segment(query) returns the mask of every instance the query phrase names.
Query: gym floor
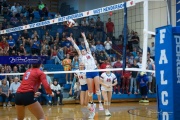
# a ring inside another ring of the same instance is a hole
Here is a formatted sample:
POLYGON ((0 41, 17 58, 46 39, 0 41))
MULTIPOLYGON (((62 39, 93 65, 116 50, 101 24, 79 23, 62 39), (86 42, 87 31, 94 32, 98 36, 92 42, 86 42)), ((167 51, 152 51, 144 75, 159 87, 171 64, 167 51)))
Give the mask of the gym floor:
MULTIPOLYGON (((112 115, 111 117, 107 117, 104 115, 104 111, 99 111, 97 106, 96 112, 96 115, 94 119, 95 120, 157 120, 157 111, 156 102, 144 103, 141 104, 137 102, 124 102, 122 103, 112 103, 111 106, 110 111, 112 115)), ((47 120, 88 120, 88 110, 84 107, 83 107, 78 104, 67 104, 58 106, 60 105, 49 106, 43 105, 43 108, 46 115, 47 120)), ((0 120, 16 120, 16 113, 15 106, 11 107, 7 107, 5 108, 1 106, 0 109, 0 120)), ((36 119, 27 109, 26 112, 26 119, 23 120, 36 120, 36 119)))

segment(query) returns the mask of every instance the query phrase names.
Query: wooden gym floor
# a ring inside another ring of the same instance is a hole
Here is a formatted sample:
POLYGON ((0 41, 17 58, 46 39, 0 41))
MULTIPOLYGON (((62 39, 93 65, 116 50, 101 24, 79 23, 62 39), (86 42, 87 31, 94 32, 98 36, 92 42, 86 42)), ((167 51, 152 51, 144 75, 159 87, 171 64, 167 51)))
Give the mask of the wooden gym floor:
MULTIPOLYGON (((98 109, 98 105, 97 103, 96 115, 94 119, 95 120, 157 120, 156 102, 151 102, 148 104, 141 104, 137 102, 126 102, 128 103, 122 102, 124 103, 112 103, 111 106, 110 111, 112 115, 111 117, 107 117, 104 115, 104 111, 99 111, 98 109)), ((84 107, 82 107, 78 104, 64 104, 66 105, 58 106, 49 106, 43 105, 43 108, 47 118, 47 120, 88 120, 88 112, 86 108, 84 107)), ((4 108, 1 105, 0 107, 0 120, 16 120, 16 113, 15 108, 14 106, 9 108, 8 107, 4 108)), ((24 120, 36 120, 34 116, 27 110, 26 111, 26 119, 24 120)))

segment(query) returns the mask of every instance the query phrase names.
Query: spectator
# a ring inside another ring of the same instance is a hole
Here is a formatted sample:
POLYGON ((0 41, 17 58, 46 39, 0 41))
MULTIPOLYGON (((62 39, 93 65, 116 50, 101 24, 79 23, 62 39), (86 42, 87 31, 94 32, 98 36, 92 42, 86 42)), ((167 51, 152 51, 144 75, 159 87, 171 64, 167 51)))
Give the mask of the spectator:
POLYGON ((48 8, 46 4, 44 4, 44 9, 43 7, 42 11, 45 16, 45 17, 49 17, 48 16, 49 11, 48 8))
POLYGON ((85 17, 84 17, 82 21, 81 22, 81 26, 85 27, 89 26, 89 24, 85 17))
MULTIPOLYGON (((132 71, 132 74, 130 82, 130 90, 129 94, 132 94, 132 90, 134 87, 134 94, 137 94, 137 86, 136 79, 138 75, 138 72, 136 71, 132 71)), ((139 68, 138 64, 137 66, 137 62, 134 58, 133 63, 131 67, 134 68, 139 68)))
POLYGON ((34 10, 31 5, 28 10, 29 15, 30 19, 32 19, 33 21, 34 17, 34 10))
POLYGON ((38 6, 39 14, 42 18, 44 14, 43 15, 43 11, 42 11, 45 6, 43 2, 41 1, 40 1, 38 6))
POLYGON ((95 47, 94 43, 89 43, 89 47, 92 53, 95 53, 96 51, 96 45, 95 47))
MULTIPOLYGON (((51 77, 47 74, 46 73, 46 78, 49 85, 53 84, 52 83, 51 77)), ((48 71, 44 69, 43 72, 47 72, 48 71)))
POLYGON ((19 78, 18 77, 14 77, 14 81, 11 83, 10 87, 9 91, 10 89, 10 93, 12 96, 12 98, 15 98, 15 95, 17 90, 20 85, 19 78))
POLYGON ((105 49, 108 54, 111 54, 112 44, 112 40, 111 42, 109 37, 107 37, 105 42, 104 43, 105 49))
POLYGON ((22 25, 27 25, 28 23, 28 19, 27 21, 26 17, 23 17, 21 21, 22 25))
MULTIPOLYGON (((1 81, 8 78, 7 77, 6 75, 0 75, 0 82, 3 83, 1 81)), ((0 68, 0 73, 3 73, 1 74, 5 73, 5 68, 3 67, 0 68)))
MULTIPOLYGON (((112 94, 116 94, 116 88, 118 88, 118 94, 121 94, 120 89, 121 83, 122 71, 115 71, 115 74, 117 78, 117 84, 118 85, 114 86, 114 93, 112 94)), ((122 66, 121 59, 119 58, 116 59, 118 60, 114 63, 113 68, 122 68, 122 66)))
POLYGON ((87 40, 89 44, 94 44, 95 40, 94 42, 94 38, 90 32, 87 37, 87 40))
POLYGON ((9 55, 12 55, 12 52, 15 51, 16 51, 15 40, 11 37, 13 36, 9 36, 9 39, 7 41, 9 45, 9 55))
MULTIPOLYGON (((130 94, 129 91, 129 87, 131 76, 131 72, 129 71, 125 71, 123 72, 122 73, 122 81, 123 79, 122 84, 122 92, 124 95, 124 90, 126 90, 126 93, 129 94, 130 94)), ((130 64, 128 63, 126 63, 126 68, 130 68, 130 64)))
MULTIPOLYGON (((153 76, 154 74, 150 72, 146 72, 148 73, 146 74, 148 78, 149 89, 149 93, 152 93, 152 88, 153 90, 152 86, 153 88, 152 84, 153 76)), ((152 60, 147 60, 147 70, 155 70, 155 65, 150 61, 152 60)))
POLYGON ((7 41, 6 42, 6 37, 5 39, 4 37, 2 42, 0 42, 1 49, 2 47, 3 55, 9 55, 9 45, 7 41))
POLYGON ((150 56, 153 60, 154 62, 155 60, 155 49, 154 42, 151 43, 150 52, 150 56))
POLYGON ((80 50, 85 49, 86 49, 84 41, 81 41, 79 46, 78 46, 80 50))
POLYGON ((80 99, 80 96, 81 86, 79 82, 76 82, 74 86, 74 95, 75 99, 78 99, 76 100, 80 99))
POLYGON ((139 42, 140 42, 139 38, 137 34, 137 31, 136 33, 135 31, 134 36, 132 36, 131 40, 132 38, 132 47, 138 49, 139 47, 139 42))
POLYGON ((17 10, 17 6, 15 2, 14 4, 11 8, 10 10, 13 15, 16 15, 18 11, 17 10))
POLYGON ((58 83, 56 79, 55 78, 52 85, 51 83, 51 88, 54 93, 54 97, 51 99, 53 99, 53 103, 54 103, 58 100, 58 96, 60 98, 58 102, 59 102, 59 105, 63 105, 62 101, 63 97, 63 95, 61 91, 61 87, 58 83))
POLYGON ((130 63, 131 66, 133 64, 134 58, 132 54, 129 59, 128 58, 128 62, 130 63))
MULTIPOLYGON (((12 82, 16 76, 17 78, 18 76, 19 81, 20 79, 20 75, 13 75, 9 76, 10 78, 10 82, 12 82)), ((14 70, 10 72, 12 73, 19 73, 17 66, 14 66, 13 69, 14 70)))
POLYGON ((71 64, 72 67, 73 72, 74 71, 79 69, 79 60, 78 55, 75 55, 72 61, 72 66, 71 64))
POLYGON ((47 40, 48 44, 51 45, 53 40, 53 38, 50 34, 49 36, 49 32, 47 31, 46 30, 44 37, 43 35, 43 40, 47 40))
MULTIPOLYGON (((62 61, 62 64, 64 68, 64 71, 71 71, 72 66, 71 65, 71 60, 69 54, 66 54, 66 58, 62 61)), ((66 80, 67 84, 71 83, 72 77, 71 73, 70 75, 70 83, 68 79, 69 73, 66 73, 66 80)))
POLYGON ((21 37, 24 37, 27 41, 28 37, 29 39, 30 37, 27 30, 25 29, 23 33, 22 32, 21 37))
POLYGON ((9 36, 13 36, 12 37, 15 41, 16 43, 19 37, 20 36, 18 32, 14 32, 9 34, 11 35, 9 36))
POLYGON ((36 36, 38 40, 39 39, 39 35, 38 35, 37 31, 34 31, 34 32, 31 37, 33 40, 36 36))
POLYGON ((10 25, 13 25, 11 26, 17 27, 19 22, 19 21, 15 15, 14 13, 10 20, 10 25))
POLYGON ((116 62, 116 57, 112 57, 111 64, 111 66, 115 66, 114 65, 117 61, 116 62))
POLYGON ((89 35, 90 33, 93 37, 94 34, 96 23, 95 23, 93 18, 91 18, 89 22, 89 35))
POLYGON ((20 48, 17 50, 18 56, 25 56, 26 55, 26 51, 23 44, 20 44, 20 48))
POLYGON ((58 55, 58 50, 56 46, 55 45, 51 51, 51 59, 54 59, 55 60, 55 64, 58 64, 56 63, 61 64, 61 62, 57 55, 58 55))
POLYGON ((103 22, 99 19, 101 18, 99 16, 98 19, 96 23, 96 29, 97 33, 96 31, 97 36, 97 40, 102 41, 103 34, 104 26, 103 22))
POLYGON ((105 62, 106 58, 107 60, 105 53, 104 55, 104 51, 101 51, 98 57, 98 62, 100 65, 101 67, 101 64, 105 62))
POLYGON ((102 45, 100 41, 97 41, 96 48, 96 50, 99 54, 100 52, 101 51, 105 51, 105 49, 103 45, 102 45))
POLYGON ((8 25, 7 19, 4 19, 3 23, 2 21, 2 29, 7 29, 8 25))
POLYGON ((32 54, 36 54, 40 55, 40 41, 36 39, 38 38, 36 37, 35 36, 33 41, 32 39, 31 48, 32 54))
POLYGON ((3 107, 7 107, 5 106, 10 107, 12 106, 10 102, 11 100, 11 96, 9 90, 9 86, 7 85, 7 81, 5 78, 2 82, 2 85, 0 85, 0 96, 2 97, 3 107), (6 101, 8 101, 8 104, 6 104, 6 101))
POLYGON ((28 12, 26 6, 27 5, 23 5, 22 7, 21 14, 23 14, 24 17, 27 17, 28 12))
POLYGON ((60 13, 59 11, 56 15, 55 13, 55 18, 57 18, 61 17, 60 13))
POLYGON ((108 22, 106 24, 106 31, 107 35, 111 40, 113 36, 113 32, 115 32, 115 30, 114 24, 115 23, 111 22, 111 18, 108 18, 108 22))
POLYGON ((38 99, 38 101, 41 101, 41 99, 45 99, 46 103, 46 105, 52 105, 52 97, 47 94, 43 85, 41 84, 39 88, 39 92, 41 92, 41 94, 38 99))

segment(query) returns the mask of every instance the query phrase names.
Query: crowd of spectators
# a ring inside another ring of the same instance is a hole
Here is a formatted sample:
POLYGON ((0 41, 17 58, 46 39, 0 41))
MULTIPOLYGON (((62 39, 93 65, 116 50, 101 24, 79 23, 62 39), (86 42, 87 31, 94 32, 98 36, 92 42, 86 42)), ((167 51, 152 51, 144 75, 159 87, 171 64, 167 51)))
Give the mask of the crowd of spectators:
MULTIPOLYGON (((58 28, 52 33, 53 25, 44 26, 39 28, 27 30, 6 34, 0 35, 0 56, 10 56, 14 55, 21 56, 36 54, 43 56, 47 56, 51 59, 54 59, 55 64, 63 65, 65 67, 63 60, 69 59, 72 61, 69 63, 70 69, 65 70, 74 70, 78 69, 78 58, 77 54, 70 41, 69 42, 66 38, 70 36, 74 38, 80 49, 85 48, 85 44, 80 34, 82 31, 85 32, 92 53, 96 61, 97 65, 99 69, 105 69, 107 64, 109 64, 114 68, 122 68, 123 63, 121 53, 116 53, 117 51, 113 49, 115 28, 114 24, 109 17, 108 22, 103 22, 99 16, 97 19, 95 22, 95 18, 83 18, 79 21, 75 19, 75 24, 73 28, 69 28, 66 26, 66 22, 62 23, 55 24, 55 26, 63 26, 63 31, 59 31, 58 28), (40 35, 39 31, 44 31, 44 33, 40 35), (112 57, 111 55, 115 55, 112 57)), ((49 11, 45 4, 41 1, 36 9, 34 9, 30 6, 21 5, 15 2, 13 6, 8 5, 6 1, 0 4, 2 4, 1 12, 5 17, 4 21, 0 25, 1 30, 21 25, 25 25, 53 18, 56 18, 62 16, 58 13, 54 15, 49 15, 49 11), (35 18, 34 13, 36 11, 38 11, 41 18, 39 19, 35 18)), ((127 29, 128 41, 127 45, 126 60, 126 67, 141 68, 142 66, 142 50, 139 49, 140 40, 138 36, 138 33, 133 31, 129 32, 129 29, 127 29)), ((118 93, 119 94, 124 93, 130 94, 134 93, 135 94, 139 93, 139 87, 137 83, 136 84, 136 79, 138 72, 127 71, 123 73, 122 71, 114 71, 118 79, 118 84, 114 88, 114 94, 118 93)), ((0 73, 21 73, 26 71, 30 66, 26 65, 19 64, 17 65, 1 65, 0 69, 0 73)), ((147 61, 147 69, 151 70, 155 69, 154 63, 155 57, 155 51, 154 44, 152 41, 152 46, 148 48, 147 61)), ((7 80, 7 86, 11 88, 11 85, 14 85, 15 79, 22 80, 21 76, 4 76, 0 75, 0 81, 7 80)), ((149 93, 155 92, 155 77, 152 73, 147 73, 149 77, 149 93)), ((62 94, 60 95, 61 86, 54 90, 60 98, 60 104, 62 104, 62 94)), ((66 80, 68 84, 73 80, 73 75, 69 78, 67 73, 66 80)), ((10 93, 14 95, 14 91, 10 90, 5 96, 10 98, 10 93)), ((51 99, 46 97, 45 98, 47 103, 51 103, 51 99)), ((123 35, 120 35, 118 39, 123 42, 123 35)), ((59 84, 54 81, 50 81, 54 84, 59 84)), ((119 49, 123 49, 120 46, 119 49)), ((4 87, 2 85, 0 88, 4 87)))

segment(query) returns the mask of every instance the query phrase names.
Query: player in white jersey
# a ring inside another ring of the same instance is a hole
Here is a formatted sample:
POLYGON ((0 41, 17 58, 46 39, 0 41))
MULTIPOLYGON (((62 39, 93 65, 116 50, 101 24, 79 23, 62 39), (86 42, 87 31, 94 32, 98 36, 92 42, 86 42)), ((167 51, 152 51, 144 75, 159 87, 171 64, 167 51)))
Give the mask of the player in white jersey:
POLYGON ((86 80, 86 73, 84 72, 77 72, 80 70, 84 70, 85 67, 83 63, 80 63, 79 66, 79 70, 76 70, 76 71, 75 75, 74 73, 75 77, 77 77, 81 86, 80 99, 80 104, 86 106, 87 106, 88 102, 88 88, 86 80))
MULTIPOLYGON (((96 105, 93 102, 93 87, 92 87, 95 83, 95 88, 97 96, 98 96, 99 106, 99 110, 103 110, 103 106, 101 102, 101 95, 99 81, 99 72, 86 72, 87 83, 88 87, 88 95, 89 101, 88 108, 90 112, 90 114, 89 118, 92 119, 94 118, 95 114, 95 109, 96 105)), ((87 43, 86 37, 84 33, 81 33, 81 34, 84 39, 84 41, 86 49, 82 49, 81 52, 78 46, 77 46, 73 39, 69 37, 68 39, 67 37, 68 40, 72 42, 73 45, 76 50, 77 51, 82 63, 84 63, 86 71, 87 70, 96 70, 97 68, 95 61, 91 53, 88 42, 87 43)))
MULTIPOLYGON (((100 84, 102 85, 101 88, 104 101, 105 115, 107 116, 111 116, 111 112, 110 114, 109 109, 111 101, 113 86, 115 86, 117 83, 117 79, 114 73, 110 72, 111 71, 107 71, 103 73, 102 72, 100 79, 100 84)), ((107 69, 111 68, 111 66, 109 65, 107 65, 106 68, 107 69)))

